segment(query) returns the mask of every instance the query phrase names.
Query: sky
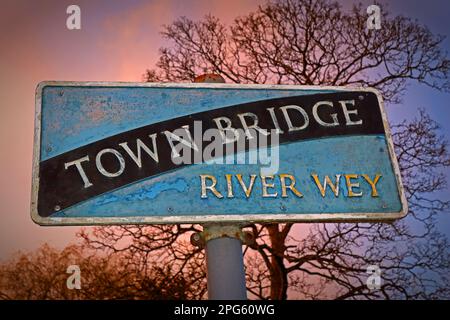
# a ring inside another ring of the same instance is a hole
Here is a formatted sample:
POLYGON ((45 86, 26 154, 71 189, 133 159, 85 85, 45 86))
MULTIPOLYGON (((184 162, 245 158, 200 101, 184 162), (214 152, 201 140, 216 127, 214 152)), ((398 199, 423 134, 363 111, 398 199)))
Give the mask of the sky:
MULTIPOLYGON (((0 246, 0 261, 5 260, 18 250, 33 250, 46 242, 60 248, 75 240, 76 227, 41 227, 34 224, 30 217, 31 169, 34 122, 34 94, 37 83, 44 80, 88 81, 142 81, 142 75, 147 68, 153 67, 158 56, 158 49, 166 44, 160 34, 162 25, 168 24, 180 16, 186 16, 193 19, 200 19, 207 14, 212 14, 229 24, 236 16, 245 14, 256 9, 264 1, 248 0, 126 1, 38 0, 0 0, 0 246), (81 9, 81 30, 67 30, 66 25, 66 8, 71 4, 77 4, 81 9)), ((419 107, 426 108, 442 126, 442 133, 450 141, 450 112, 448 106, 450 93, 442 93, 420 85, 413 84, 408 87, 402 104, 388 106, 388 118, 394 123, 417 116, 419 107)), ((432 32, 450 37, 450 23, 447 16, 450 11, 450 0, 393 0, 388 2, 390 11, 395 15, 399 14, 414 18, 429 27, 432 32)), ((441 229, 450 234, 450 220, 447 215, 441 218, 441 229)), ((450 52, 450 39, 446 39, 443 45, 444 50, 450 52)), ((344 8, 349 8, 354 1, 341 1, 344 8)), ((374 2, 365 0, 362 5, 368 5, 374 2)), ((448 190, 440 196, 448 198, 448 190)))

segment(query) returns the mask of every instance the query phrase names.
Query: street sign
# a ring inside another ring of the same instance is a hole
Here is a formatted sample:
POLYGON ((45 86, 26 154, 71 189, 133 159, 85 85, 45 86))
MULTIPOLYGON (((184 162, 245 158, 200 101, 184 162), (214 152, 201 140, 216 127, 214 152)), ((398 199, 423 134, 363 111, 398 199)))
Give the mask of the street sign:
POLYGON ((142 224, 179 223, 318 221, 368 221, 391 220, 403 217, 408 210, 381 97, 377 91, 369 89, 275 85, 187 84, 75 82, 41 82, 37 88, 31 212, 33 220, 42 225, 142 224))

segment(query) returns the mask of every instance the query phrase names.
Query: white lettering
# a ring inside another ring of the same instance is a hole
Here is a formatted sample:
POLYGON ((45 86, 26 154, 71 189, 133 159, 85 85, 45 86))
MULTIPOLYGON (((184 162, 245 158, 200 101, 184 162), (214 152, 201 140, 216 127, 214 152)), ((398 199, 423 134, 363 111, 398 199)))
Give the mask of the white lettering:
POLYGON ((305 110, 302 108, 298 106, 294 105, 287 105, 289 106, 284 106, 280 108, 282 111, 289 128, 289 132, 302 130, 308 127, 309 123, 309 118, 305 110), (304 119, 304 123, 302 126, 298 127, 293 126, 292 122, 287 111, 288 110, 295 110, 300 112, 304 119))
POLYGON ((107 177, 115 177, 120 176, 123 172, 125 168, 125 161, 121 154, 116 150, 114 149, 108 148, 102 150, 97 154, 96 159, 96 164, 98 171, 102 174, 107 177), (111 172, 106 171, 101 162, 101 157, 106 153, 110 153, 112 154, 118 159, 119 163, 119 170, 113 173, 111 172))
POLYGON ((93 185, 89 180, 83 168, 82 167, 81 162, 88 161, 89 161, 89 156, 85 156, 77 160, 65 163, 64 165, 66 170, 73 165, 75 165, 84 183, 84 188, 87 188, 93 185))
POLYGON ((155 151, 152 151, 139 139, 136 140, 137 150, 137 155, 130 149, 127 142, 124 142, 119 144, 130 156, 140 169, 141 167, 142 169, 141 149, 143 149, 152 159, 158 163, 159 162, 156 143, 156 134, 152 134, 148 136, 152 139, 153 150, 155 151))

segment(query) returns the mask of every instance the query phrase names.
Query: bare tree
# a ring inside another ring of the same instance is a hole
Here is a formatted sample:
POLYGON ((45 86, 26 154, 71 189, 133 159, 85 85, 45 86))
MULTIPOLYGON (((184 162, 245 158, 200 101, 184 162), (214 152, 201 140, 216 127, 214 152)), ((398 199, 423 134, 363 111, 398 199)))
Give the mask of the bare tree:
MULTIPOLYGON (((367 30, 365 8, 356 4, 350 12, 344 12, 337 3, 323 0, 285 0, 266 4, 257 8, 255 12, 239 17, 228 28, 212 15, 196 22, 183 17, 164 27, 162 34, 169 42, 170 46, 160 49, 160 56, 155 69, 147 70, 144 76, 146 81, 191 81, 198 75, 205 73, 218 73, 232 83, 259 83, 354 86, 370 86, 379 89, 388 103, 399 103, 409 81, 415 81, 438 90, 449 92, 449 60, 440 48, 444 37, 433 35, 425 26, 402 16, 391 17, 383 8, 382 30, 367 30)), ((307 234, 297 235, 295 224, 266 224, 250 226, 258 237, 256 245, 246 249, 247 287, 253 297, 263 299, 286 299, 289 295, 300 298, 370 299, 450 297, 450 260, 448 239, 436 229, 437 214, 448 210, 450 203, 435 197, 434 192, 447 188, 442 170, 450 165, 447 141, 438 135, 440 127, 422 110, 417 119, 393 126, 395 146, 409 203, 409 216, 392 224, 311 224, 307 234), (382 271, 382 285, 380 290, 368 290, 366 283, 368 265, 379 265, 382 271)), ((159 263, 173 265, 179 275, 194 275, 191 280, 198 285, 191 297, 202 297, 205 291, 203 260, 203 252, 187 243, 189 233, 202 230, 198 225, 180 226, 152 226, 97 228, 93 233, 81 232, 87 247, 114 252, 126 252, 131 262, 140 259, 145 266, 159 263)))
POLYGON ((201 232, 200 226, 186 225, 156 225, 154 226, 128 226, 102 227, 94 228, 93 232, 86 232, 86 230, 81 230, 79 236, 84 239, 84 246, 86 250, 100 250, 112 256, 116 255, 120 255, 122 260, 134 266, 136 272, 146 272, 155 266, 170 267, 171 275, 186 282, 186 298, 193 299, 200 299, 206 294, 206 269, 204 265, 204 251, 199 248, 193 248, 189 241, 189 234, 193 232, 201 232))
POLYGON ((174 275, 170 266, 150 266, 145 270, 136 270, 137 263, 132 263, 120 255, 108 256, 97 255, 78 245, 70 245, 62 250, 57 250, 47 245, 43 246, 33 253, 19 253, 9 261, 0 265, 0 299, 36 299, 40 300, 48 299, 190 299, 192 290, 184 277, 174 275), (81 289, 68 289, 67 280, 71 274, 67 274, 67 268, 71 265, 76 265, 80 268, 81 282, 81 289))

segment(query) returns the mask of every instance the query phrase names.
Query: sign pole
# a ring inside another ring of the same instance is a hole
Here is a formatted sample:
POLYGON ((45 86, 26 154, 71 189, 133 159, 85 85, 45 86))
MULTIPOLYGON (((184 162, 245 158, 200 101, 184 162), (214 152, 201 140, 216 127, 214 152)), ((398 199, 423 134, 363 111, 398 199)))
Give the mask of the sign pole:
POLYGON ((243 243, 250 245, 254 244, 255 238, 251 232, 242 232, 242 226, 237 224, 226 224, 212 223, 203 225, 203 231, 200 233, 195 233, 191 235, 191 243, 196 246, 206 249, 207 278, 208 296, 209 300, 247 300, 244 266, 242 248, 243 243))
MULTIPOLYGON (((208 298, 211 300, 247 300, 245 276, 242 248, 242 235, 241 226, 237 225, 209 224, 204 226, 203 235, 193 234, 193 243, 195 243, 195 237, 205 243, 206 251, 207 277, 208 298)), ((214 83, 224 83, 225 81, 220 75, 210 74, 206 74, 196 78, 193 82, 214 83)))
POLYGON ((204 226, 204 233, 206 245, 206 252, 207 274, 208 298, 211 300, 247 300, 244 266, 242 248, 242 240, 235 236, 241 234, 241 230, 240 226, 234 225, 225 225, 214 224, 204 226))

